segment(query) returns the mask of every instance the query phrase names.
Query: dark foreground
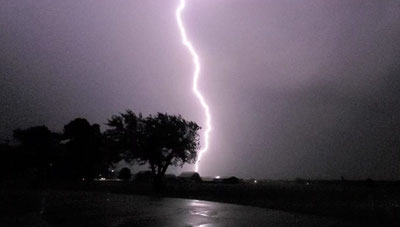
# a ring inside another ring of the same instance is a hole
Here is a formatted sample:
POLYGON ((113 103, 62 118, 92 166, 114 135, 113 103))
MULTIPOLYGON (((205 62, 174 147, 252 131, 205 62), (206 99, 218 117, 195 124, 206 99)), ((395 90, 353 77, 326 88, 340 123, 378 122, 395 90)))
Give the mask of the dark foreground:
MULTIPOLYGON (((358 182, 349 182, 321 181, 304 182, 276 181, 274 182, 260 183, 254 184, 250 183, 230 184, 192 183, 173 182, 167 183, 160 196, 203 200, 239 204, 280 210, 304 214, 308 214, 345 219, 366 225, 383 226, 400 226, 400 188, 398 183, 394 182, 376 182, 371 186, 362 181, 358 182)), ((115 193, 152 195, 153 189, 151 183, 125 182, 93 182, 88 184, 74 185, 69 185, 70 189, 83 189, 91 191, 95 190, 115 193)))
POLYGON ((400 226, 400 192, 398 183, 377 183, 372 186, 357 182, 340 183, 336 182, 273 182, 253 184, 249 183, 231 184, 192 183, 174 182, 167 183, 163 191, 155 195, 151 183, 125 182, 104 182, 54 183, 39 187, 25 186, 10 186, 0 187, 0 215, 5 215, 1 219, 0 226, 18 219, 24 217, 46 223, 55 226, 83 226, 87 225, 110 226, 124 226, 125 221, 120 225, 118 220, 129 220, 127 225, 140 225, 142 220, 147 221, 154 226, 176 225, 177 223, 188 226, 198 225, 206 216, 206 224, 219 225, 229 225, 230 219, 245 226, 249 218, 257 223, 269 223, 268 226, 280 225, 285 226, 400 226), (165 199, 168 197, 193 199, 244 205, 249 205, 242 207, 203 202, 196 203, 191 200, 183 200, 165 199), (203 213, 189 212, 199 206, 205 208, 203 213), (247 214, 246 210, 254 210, 255 214, 247 214), (217 212, 218 216, 208 215, 217 212), (198 223, 192 220, 202 220, 198 223), (236 215, 243 222, 236 219, 236 215), (327 224, 320 225, 323 222, 327 224))
POLYGON ((0 226, 101 226, 209 226, 336 226, 357 226, 354 223, 335 218, 320 217, 311 215, 302 215, 275 210, 221 203, 195 200, 143 196, 137 195, 115 194, 104 192, 93 192, 49 190, 45 191, 14 191, 6 196, 2 193, 2 215, 0 221, 0 226), (10 207, 3 207, 6 203, 10 207))

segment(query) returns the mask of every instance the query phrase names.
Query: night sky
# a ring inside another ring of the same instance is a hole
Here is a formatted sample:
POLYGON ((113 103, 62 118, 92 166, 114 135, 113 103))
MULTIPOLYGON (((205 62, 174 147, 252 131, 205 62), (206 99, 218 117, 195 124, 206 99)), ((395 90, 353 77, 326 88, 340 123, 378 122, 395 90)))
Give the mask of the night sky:
MULTIPOLYGON (((348 179, 400 179, 400 0, 187 0, 187 7, 183 13, 183 19, 189 37, 200 56, 202 68, 199 86, 211 108, 213 129, 208 153, 204 155, 200 164, 200 175, 235 175, 241 177, 280 179, 293 179, 297 177, 319 179, 340 179, 340 175, 348 179)), ((6 0, 0 2, 0 138, 10 138, 13 129, 45 124, 54 131, 62 131, 63 126, 76 117, 85 117, 92 123, 104 124, 111 115, 129 109, 146 114, 161 112, 179 114, 204 126, 204 113, 191 89, 193 64, 189 53, 182 44, 175 18, 175 10, 179 1, 73 0, 64 1, 44 0, 6 0)))

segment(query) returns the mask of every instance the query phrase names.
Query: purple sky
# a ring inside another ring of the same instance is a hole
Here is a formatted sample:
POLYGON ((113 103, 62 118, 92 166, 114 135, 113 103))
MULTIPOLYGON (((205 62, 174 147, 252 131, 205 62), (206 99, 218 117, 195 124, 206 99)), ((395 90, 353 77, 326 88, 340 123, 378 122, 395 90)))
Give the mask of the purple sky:
MULTIPOLYGON (((242 177, 289 179, 297 177, 338 179, 342 175, 346 178, 400 179, 400 0, 297 0, 188 0, 183 19, 190 39, 200 55, 202 66, 200 87, 211 108, 213 120, 210 149, 203 157, 200 169, 201 175, 236 175, 242 177)), ((161 112, 175 113, 204 125, 203 111, 191 91, 192 62, 189 54, 182 44, 175 18, 175 9, 179 1, 73 0, 64 1, 42 0, 10 0, 0 2, 0 136, 5 139, 15 128, 44 124, 57 131, 75 117, 85 117, 93 123, 103 123, 113 114, 129 109, 146 114, 161 112)))

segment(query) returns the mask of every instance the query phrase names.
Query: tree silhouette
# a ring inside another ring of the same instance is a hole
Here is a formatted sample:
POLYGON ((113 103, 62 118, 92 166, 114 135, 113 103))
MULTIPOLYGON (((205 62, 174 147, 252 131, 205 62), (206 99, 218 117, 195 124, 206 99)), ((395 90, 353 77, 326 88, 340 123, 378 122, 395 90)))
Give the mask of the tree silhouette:
POLYGON ((138 138, 139 131, 138 130, 138 125, 141 125, 144 121, 144 120, 141 114, 137 115, 133 112, 131 110, 127 110, 126 113, 121 113, 118 116, 114 115, 109 119, 107 125, 111 128, 105 131, 106 142, 109 151, 109 160, 116 162, 122 159, 130 161, 134 159, 133 155, 137 154, 138 146, 139 143, 138 138))
POLYGON ((81 118, 77 118, 64 126, 64 139, 66 139, 66 152, 63 165, 64 174, 71 178, 76 179, 84 178, 88 180, 91 180, 105 168, 105 164, 102 147, 102 135, 100 131, 100 127, 97 123, 92 125, 85 119, 81 118))
POLYGON ((13 136, 19 143, 18 150, 16 158, 21 168, 21 170, 28 169, 32 170, 37 173, 37 177, 43 178, 48 176, 52 168, 54 161, 56 157, 55 149, 57 148, 59 139, 59 135, 50 131, 46 126, 35 126, 23 130, 19 129, 14 130, 13 136))
POLYGON ((120 151, 123 152, 121 157, 127 161, 136 160, 140 165, 148 164, 155 178, 154 179, 156 186, 160 186, 163 177, 169 166, 182 166, 186 163, 194 163, 196 159, 199 146, 199 138, 198 131, 200 128, 195 122, 187 121, 180 116, 158 113, 157 115, 144 118, 140 115, 136 115, 132 111, 129 110, 117 116, 112 116, 107 125, 111 128, 105 133, 109 139, 120 144, 120 151))
POLYGON ((131 171, 130 169, 125 167, 126 168, 122 168, 119 173, 118 178, 119 179, 126 181, 130 180, 132 176, 131 171))
POLYGON ((0 154, 2 158, 2 161, 0 165, 0 183, 2 182, 1 181, 14 175, 15 178, 15 174, 11 174, 16 172, 18 167, 16 165, 15 160, 16 162, 15 153, 16 153, 13 149, 9 144, 9 140, 4 142, 0 143, 0 154))

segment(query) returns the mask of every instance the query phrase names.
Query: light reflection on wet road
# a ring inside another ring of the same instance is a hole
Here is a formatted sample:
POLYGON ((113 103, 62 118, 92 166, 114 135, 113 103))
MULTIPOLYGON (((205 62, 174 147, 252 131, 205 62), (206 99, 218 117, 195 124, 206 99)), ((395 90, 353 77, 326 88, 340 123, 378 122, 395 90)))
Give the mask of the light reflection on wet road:
POLYGON ((30 213, 29 219, 22 223, 38 226, 111 226, 115 227, 136 226, 199 226, 203 227, 212 226, 354 226, 354 223, 348 223, 333 218, 329 218, 306 215, 301 215, 280 211, 261 208, 195 200, 168 198, 162 198, 142 196, 104 193, 78 192, 66 192, 54 191, 43 194, 38 200, 38 208, 35 214, 30 213), (44 200, 44 196, 46 202, 39 202, 44 200), (33 219, 31 215, 36 215, 33 219))

